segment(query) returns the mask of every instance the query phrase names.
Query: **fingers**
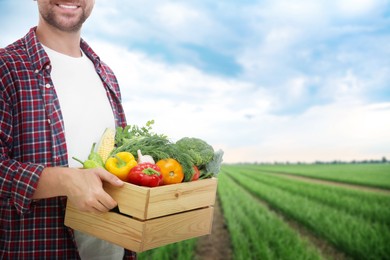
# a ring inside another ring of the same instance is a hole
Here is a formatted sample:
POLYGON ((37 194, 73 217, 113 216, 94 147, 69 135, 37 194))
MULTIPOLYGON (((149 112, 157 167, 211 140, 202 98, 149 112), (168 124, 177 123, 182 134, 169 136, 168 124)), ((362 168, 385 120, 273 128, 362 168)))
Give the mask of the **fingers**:
POLYGON ((102 169, 90 169, 86 170, 79 170, 74 174, 72 175, 73 181, 70 190, 67 195, 69 200, 80 210, 82 211, 94 213, 104 213, 117 206, 117 202, 107 193, 105 191, 102 186, 102 181, 107 181, 114 185, 118 186, 123 185, 123 182, 117 178, 117 177, 102 169))
MULTIPOLYGON (((116 201, 112 199, 109 195, 108 195, 98 199, 94 197, 87 199, 76 201, 72 201, 72 205, 73 204, 80 210, 85 212, 101 214, 107 212, 117 206, 117 205, 116 201)), ((73 199, 69 198, 67 199, 71 200, 73 199)))
POLYGON ((96 172, 100 178, 100 179, 109 183, 115 186, 119 186, 118 187, 125 185, 123 184, 125 183, 116 176, 105 170, 101 169, 95 169, 97 170, 96 172))
POLYGON ((100 214, 108 212, 110 210, 116 206, 116 204, 115 202, 115 206, 111 207, 112 206, 108 207, 106 205, 99 201, 96 202, 94 207, 92 207, 92 212, 95 213, 100 214))
POLYGON ((91 210, 96 211, 99 213, 104 213, 108 211, 117 206, 117 202, 108 194, 100 187, 99 188, 90 194, 90 198, 86 203, 90 209, 91 210))
POLYGON ((105 212, 110 210, 116 207, 117 206, 117 202, 110 196, 106 193, 104 193, 98 200, 97 208, 101 211, 105 212))

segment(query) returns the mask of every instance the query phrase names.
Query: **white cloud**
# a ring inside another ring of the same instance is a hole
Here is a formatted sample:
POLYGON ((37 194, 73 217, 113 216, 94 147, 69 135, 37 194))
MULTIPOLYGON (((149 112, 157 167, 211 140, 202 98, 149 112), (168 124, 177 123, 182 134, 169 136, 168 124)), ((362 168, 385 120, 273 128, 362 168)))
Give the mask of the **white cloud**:
POLYGON ((191 134, 205 136, 205 132, 209 133, 218 128, 218 124, 224 121, 233 122, 241 119, 246 116, 252 116, 259 114, 268 109, 268 101, 265 93, 258 89, 254 91, 251 84, 234 80, 228 80, 206 74, 190 66, 178 65, 169 65, 157 60, 150 59, 142 54, 128 51, 121 47, 100 42, 90 43, 105 61, 114 69, 121 84, 123 98, 126 102, 126 106, 131 119, 137 122, 144 122, 149 119, 161 118, 162 124, 168 131, 172 131, 177 135, 191 134))
POLYGON ((337 8, 340 13, 340 15, 348 17, 360 17, 370 15, 374 12, 380 11, 380 8, 382 8, 387 5, 388 5, 388 1, 384 0, 340 0, 335 2, 337 4, 335 4, 337 8))
MULTIPOLYGON (((254 91, 254 86, 247 82, 234 80, 228 81, 222 78, 208 75, 188 66, 178 65, 169 65, 141 54, 131 52, 117 46, 94 41, 93 46, 105 61, 111 64, 121 83, 127 117, 130 123, 143 124, 150 119, 156 119, 155 130, 166 134, 175 140, 184 136, 193 136, 204 138, 217 148, 225 149, 225 162, 286 160, 293 161, 306 161, 344 159, 351 160, 371 156, 376 158, 388 154, 390 125, 386 120, 381 119, 390 117, 390 103, 372 105, 361 103, 356 99, 337 99, 335 103, 321 106, 317 105, 300 115, 276 116, 269 113, 274 98, 269 91, 259 88, 254 91)), ((345 96, 354 91, 358 84, 352 71, 333 83, 346 85, 335 89, 344 92, 345 96)), ((306 77, 291 79, 290 96, 305 96, 306 77)))
POLYGON ((166 30, 179 31, 187 30, 193 27, 193 24, 198 24, 205 20, 209 19, 203 15, 195 9, 182 3, 178 2, 176 3, 167 3, 157 7, 156 13, 157 15, 156 19, 157 23, 161 24, 166 30))
POLYGON ((301 161, 312 162, 318 160, 342 160, 365 159, 379 159, 383 156, 390 156, 390 140, 388 134, 390 130, 390 122, 384 119, 390 117, 390 103, 386 103, 370 105, 337 103, 330 105, 314 107, 302 115, 281 118, 275 117, 264 119, 263 123, 268 125, 268 131, 258 131, 258 136, 264 136, 263 140, 244 147, 226 147, 227 161, 258 161, 262 162, 285 161, 301 161))
MULTIPOLYGON (((385 0, 352 0, 329 1, 292 0, 264 1, 248 3, 195 1, 183 2, 165 0, 157 1, 123 1, 98 0, 94 12, 84 28, 83 36, 97 52, 114 70, 121 84, 125 109, 129 124, 144 124, 147 120, 156 119, 155 130, 177 139, 183 136, 198 136, 225 150, 225 162, 252 161, 302 161, 390 157, 390 127, 388 121, 390 110, 388 90, 390 70, 387 25, 383 12, 390 4, 385 0), (195 52, 179 47, 184 43, 219 52, 242 65, 242 71, 234 75, 215 75, 197 65, 206 62, 195 52), (169 62, 169 54, 180 57, 180 62, 169 62), (375 99, 380 93, 384 93, 385 98, 375 99), (161 49, 154 51, 153 46, 161 49)), ((30 6, 15 4, 10 12, 1 16, 0 21, 6 27, 0 42, 3 46, 24 35, 36 22, 31 2, 30 6), (20 17, 28 17, 19 27, 20 17)))

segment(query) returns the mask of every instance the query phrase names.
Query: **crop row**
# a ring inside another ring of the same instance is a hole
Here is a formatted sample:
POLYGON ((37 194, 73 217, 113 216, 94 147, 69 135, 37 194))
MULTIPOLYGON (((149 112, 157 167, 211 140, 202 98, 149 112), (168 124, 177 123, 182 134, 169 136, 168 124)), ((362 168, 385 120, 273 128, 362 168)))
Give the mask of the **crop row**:
POLYGON ((390 226, 390 196, 381 194, 369 193, 328 185, 324 185, 313 183, 302 182, 298 180, 288 179, 282 176, 261 171, 254 169, 249 170, 238 167, 234 170, 235 173, 244 175, 264 183, 291 193, 300 195, 316 201, 319 203, 325 204, 356 216, 360 216, 368 221, 375 222, 384 223, 390 226))
POLYGON ((234 258, 238 260, 257 259, 323 259, 314 247, 305 240, 301 239, 285 222, 272 212, 249 193, 239 185, 238 185, 227 175, 222 172, 219 176, 218 195, 221 201, 223 210, 223 214, 227 224, 230 235, 233 248, 234 258))
POLYGON ((330 242, 340 250, 356 259, 384 259, 390 255, 390 248, 388 244, 390 240, 390 230, 389 226, 383 223, 370 221, 361 216, 346 212, 345 210, 322 203, 317 200, 284 189, 261 181, 238 171, 227 171, 228 168, 224 168, 227 175, 233 179, 244 188, 265 201, 273 207, 299 222, 313 231, 314 233, 330 242))
POLYGON ((196 238, 194 239, 190 239, 160 247, 153 249, 137 254, 138 260, 152 260, 150 259, 167 260, 177 259, 184 260, 192 260, 194 259, 197 240, 196 238))
POLYGON ((386 189, 390 189, 390 164, 297 164, 275 165, 258 165, 254 164, 250 165, 241 165, 242 168, 276 172, 285 173, 314 178, 326 180, 359 185, 375 187, 386 189))

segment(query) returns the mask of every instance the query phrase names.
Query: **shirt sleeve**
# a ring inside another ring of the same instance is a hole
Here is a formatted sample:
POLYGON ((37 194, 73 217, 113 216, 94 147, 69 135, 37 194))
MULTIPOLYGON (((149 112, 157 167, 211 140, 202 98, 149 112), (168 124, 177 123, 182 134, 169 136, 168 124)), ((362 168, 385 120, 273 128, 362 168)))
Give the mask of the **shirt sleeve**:
POLYGON ((38 184, 40 174, 43 170, 43 166, 36 164, 26 164, 18 162, 14 160, 5 158, 2 153, 1 157, 0 168, 0 188, 1 186, 0 194, 1 204, 11 205, 15 207, 19 214, 24 214, 30 211, 33 199, 32 198, 38 184))
POLYGON ((11 134, 13 130, 11 108, 7 94, 7 89, 9 77, 4 65, 0 58, 0 142, 0 205, 11 205, 15 207, 20 214, 27 213, 30 209, 33 195, 38 184, 40 174, 43 170, 43 165, 20 162, 12 158, 12 149, 14 145, 14 141, 11 134))

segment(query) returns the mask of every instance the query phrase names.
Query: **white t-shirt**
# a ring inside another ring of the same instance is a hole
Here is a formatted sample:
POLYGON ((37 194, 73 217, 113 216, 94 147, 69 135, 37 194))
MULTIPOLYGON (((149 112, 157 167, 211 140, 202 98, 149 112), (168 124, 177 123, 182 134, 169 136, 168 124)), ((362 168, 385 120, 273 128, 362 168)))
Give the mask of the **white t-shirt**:
POLYGON ((98 142, 106 127, 115 127, 115 122, 113 113, 103 84, 92 63, 84 53, 81 58, 76 58, 65 55, 45 47, 45 50, 50 58, 52 67, 51 76, 60 104, 65 126, 65 135, 67 146, 70 167, 81 167, 80 163, 72 159, 73 155, 83 161, 87 159, 93 142, 98 142))
MULTIPOLYGON (((96 72, 92 61, 83 53, 82 57, 78 58, 71 57, 57 52, 45 46, 43 46, 50 59, 52 67, 51 76, 60 104, 64 122, 66 143, 67 144, 69 167, 83 167, 80 163, 72 159, 73 156, 85 161, 89 154, 93 143, 98 142, 106 127, 115 127, 115 119, 103 84, 99 76, 96 72)), ((125 249, 88 235, 75 231, 75 236, 79 251, 82 259, 122 259, 125 249)))

